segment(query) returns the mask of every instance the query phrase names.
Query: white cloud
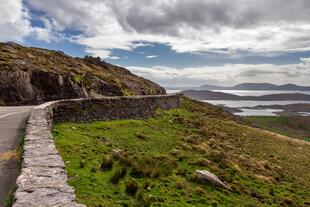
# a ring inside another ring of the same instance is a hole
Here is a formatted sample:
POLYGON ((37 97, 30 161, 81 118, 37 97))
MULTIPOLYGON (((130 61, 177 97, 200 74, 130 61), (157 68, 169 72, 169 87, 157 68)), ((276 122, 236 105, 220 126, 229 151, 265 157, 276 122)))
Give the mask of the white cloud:
POLYGON ((102 58, 106 58, 110 57, 111 52, 107 50, 99 49, 97 49, 87 48, 85 52, 89 53, 102 58))
POLYGON ((50 19, 42 17, 40 20, 42 23, 43 21, 44 27, 34 27, 32 33, 32 34, 36 39, 43 40, 49 43, 52 42, 56 42, 63 38, 64 35, 60 33, 55 32, 54 26, 52 21, 50 19))
POLYGON ((305 85, 309 85, 310 75, 310 66, 309 62, 310 58, 304 58, 302 63, 297 64, 285 65, 263 64, 254 65, 250 64, 228 64, 221 66, 214 66, 196 67, 180 69, 170 68, 171 67, 158 66, 150 68, 136 67, 128 67, 133 73, 151 80, 165 86, 197 86, 207 84, 232 85, 245 82, 268 82, 276 84, 281 84, 292 83, 305 85))
POLYGON ((308 0, 289 1, 285 0, 263 0, 259 1, 253 0, 223 0, 219 1, 211 0, 166 0, 148 1, 147 5, 144 0, 69 0, 65 1, 61 0, 28 0, 31 6, 46 13, 51 18, 56 31, 61 31, 67 28, 81 31, 82 34, 71 39, 75 42, 86 46, 90 52, 103 58, 108 57, 110 49, 118 49, 129 50, 141 46, 141 42, 155 42, 169 45, 177 52, 218 51, 228 50, 231 54, 239 50, 246 50, 252 52, 270 54, 276 52, 310 50, 310 4, 308 0))
MULTIPOLYGON (((147 5, 144 0, 52 0, 27 0, 27 5, 37 10, 43 11, 44 15, 37 17, 30 14, 20 0, 0 0, 0 41, 22 41, 25 36, 32 35, 39 39, 49 42, 64 38, 64 30, 80 31, 80 35, 69 37, 70 41, 86 46, 86 52, 105 58, 115 59, 119 58, 111 55, 111 49, 131 50, 143 46, 152 46, 148 43, 160 43, 168 45, 177 52, 201 52, 208 51, 231 54, 232 58, 241 54, 235 51, 249 51, 257 55, 262 54, 270 56, 289 51, 303 51, 310 50, 310 0, 289 1, 285 0, 234 0, 164 0, 148 1, 147 5), (30 18, 39 18, 43 23, 43 27, 31 27, 30 18)), ((289 82, 307 85, 310 78, 310 58, 302 58, 300 64, 284 65, 262 64, 257 65, 237 64, 227 64, 223 66, 212 66, 178 69, 161 66, 151 68, 131 67, 131 70, 137 74, 153 80, 164 85, 198 85, 207 83, 214 84, 229 84, 252 81, 253 82, 271 82, 279 84, 289 82)), ((151 55, 145 58, 156 58, 151 55)))
POLYGON ((32 29, 28 14, 23 5, 21 0, 0 0, 0 31, 1 29, 0 36, 0 41, 22 41, 25 36, 29 35, 32 29))
POLYGON ((300 59, 304 64, 308 64, 310 68, 310 58, 302 58, 300 59))
POLYGON ((144 57, 147 59, 151 59, 159 57, 156 55, 151 55, 144 57))
POLYGON ((109 59, 113 60, 117 60, 121 58, 117 56, 110 56, 109 59))

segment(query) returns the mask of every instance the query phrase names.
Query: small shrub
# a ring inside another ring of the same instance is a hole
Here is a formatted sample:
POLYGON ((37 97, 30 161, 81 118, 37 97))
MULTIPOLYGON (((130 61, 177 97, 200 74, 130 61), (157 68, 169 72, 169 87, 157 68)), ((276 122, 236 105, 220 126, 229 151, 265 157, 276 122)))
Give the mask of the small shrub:
POLYGON ((268 191, 269 189, 269 195, 274 196, 274 188, 273 187, 269 187, 268 191))
POLYGON ((102 171, 103 170, 108 170, 112 169, 114 161, 113 161, 112 157, 108 156, 105 156, 107 157, 104 157, 100 167, 102 171))
POLYGON ((0 99, 0 106, 5 106, 5 102, 4 101, 0 99))
POLYGON ((215 201, 211 203, 212 207, 216 207, 219 206, 217 202, 215 201))
POLYGON ((125 167, 122 167, 122 168, 115 170, 110 180, 113 184, 117 184, 118 183, 120 179, 124 178, 126 176, 127 170, 125 167))
POLYGON ((133 162, 131 165, 131 170, 130 175, 134 176, 135 177, 153 177, 153 175, 158 174, 158 169, 156 169, 155 165, 152 164, 147 161, 146 163, 141 161, 137 162, 133 162))
POLYGON ((96 173, 97 172, 97 168, 96 167, 92 167, 91 170, 92 173, 96 173))
POLYGON ((135 134, 136 138, 137 138, 141 140, 148 140, 149 139, 147 135, 141 133, 137 133, 135 134))
POLYGON ((157 178, 161 176, 162 172, 158 169, 154 169, 152 172, 151 176, 149 177, 156 178, 157 178))
POLYGON ((157 158, 160 160, 157 165, 157 169, 161 169, 160 172, 161 176, 162 175, 168 176, 171 175, 173 170, 177 167, 177 164, 175 160, 170 158, 166 156, 161 156, 163 157, 157 158))
POLYGON ((79 164, 80 169, 81 168, 84 168, 85 166, 85 160, 81 160, 79 164))
POLYGON ((136 177, 142 177, 143 175, 140 169, 140 165, 136 162, 133 162, 131 168, 131 170, 130 175, 136 177))
POLYGON ((182 143, 181 146, 182 149, 186 151, 189 151, 193 149, 192 146, 186 143, 182 143))
POLYGON ((184 141, 191 144, 198 144, 202 141, 201 140, 199 137, 195 136, 188 136, 182 139, 184 140, 184 141))
POLYGON ((182 189, 186 189, 187 187, 185 183, 183 182, 177 182, 176 184, 176 188, 180 190, 182 189))
POLYGON ((117 160, 122 164, 126 166, 130 166, 131 165, 131 161, 130 160, 127 156, 121 155, 118 156, 114 158, 117 160))
POLYGON ((137 161, 133 161, 131 164, 131 170, 130 174, 134 177, 145 177, 154 178, 162 176, 167 176, 171 175, 173 170, 177 167, 177 165, 176 161, 172 159, 167 156, 162 156, 158 157, 147 157, 143 159, 137 161))
POLYGON ((148 190, 148 189, 150 186, 150 182, 149 181, 145 181, 143 184, 143 189, 148 190))
POLYGON ((182 176, 186 176, 186 175, 188 171, 185 169, 177 169, 176 174, 177 175, 182 176))
POLYGON ((198 160, 196 163, 196 165, 203 167, 207 167, 212 165, 215 164, 211 161, 207 159, 203 159, 205 158, 198 160))
POLYGON ((138 191, 136 197, 139 202, 141 206, 147 207, 152 206, 152 203, 156 202, 156 198, 155 197, 151 195, 147 195, 143 194, 143 192, 142 191, 138 191))
POLYGON ((182 117, 175 117, 171 120, 173 123, 180 124, 185 124, 187 120, 186 120, 182 117))
POLYGON ((289 198, 283 198, 281 204, 280 202, 280 206, 289 206, 287 207, 292 206, 296 206, 294 202, 294 201, 289 198))
POLYGON ((206 192, 202 187, 198 186, 197 188, 196 186, 195 192, 200 195, 202 195, 206 193, 206 192))
POLYGON ((223 152, 216 150, 215 150, 211 152, 208 157, 209 157, 210 160, 216 163, 220 164, 224 164, 226 162, 227 154, 226 156, 223 152))
POLYGON ((170 152, 170 154, 174 156, 178 156, 182 155, 182 150, 178 149, 172 149, 170 152))
POLYGON ((135 195, 137 192, 139 187, 137 181, 133 179, 129 181, 126 183, 126 190, 127 194, 132 195, 130 196, 135 196, 135 195))

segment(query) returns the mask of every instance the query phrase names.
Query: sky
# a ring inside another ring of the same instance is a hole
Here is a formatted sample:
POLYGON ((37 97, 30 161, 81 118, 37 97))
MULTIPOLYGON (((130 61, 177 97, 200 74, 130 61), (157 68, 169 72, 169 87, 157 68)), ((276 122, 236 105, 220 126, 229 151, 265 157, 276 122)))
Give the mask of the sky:
POLYGON ((164 86, 176 87, 197 86, 205 84, 214 84, 228 86, 245 82, 267 82, 277 84, 292 83, 302 85, 310 85, 310 0, 165 0, 38 0, 0 0, 0 42, 13 41, 26 46, 40 47, 63 51, 69 55, 82 57, 86 55, 98 56, 108 62, 128 68, 134 73, 154 81, 164 86))

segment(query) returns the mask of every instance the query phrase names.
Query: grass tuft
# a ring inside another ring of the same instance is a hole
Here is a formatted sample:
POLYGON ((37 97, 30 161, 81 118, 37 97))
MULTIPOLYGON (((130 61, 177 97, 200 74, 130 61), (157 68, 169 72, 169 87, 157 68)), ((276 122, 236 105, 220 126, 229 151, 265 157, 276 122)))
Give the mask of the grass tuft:
POLYGON ((109 156, 107 156, 103 158, 100 168, 102 168, 100 169, 104 171, 107 170, 111 170, 113 166, 114 160, 113 162, 113 158, 109 156))
POLYGON ((128 195, 135 196, 139 188, 139 186, 136 180, 132 179, 126 182, 126 192, 128 195))

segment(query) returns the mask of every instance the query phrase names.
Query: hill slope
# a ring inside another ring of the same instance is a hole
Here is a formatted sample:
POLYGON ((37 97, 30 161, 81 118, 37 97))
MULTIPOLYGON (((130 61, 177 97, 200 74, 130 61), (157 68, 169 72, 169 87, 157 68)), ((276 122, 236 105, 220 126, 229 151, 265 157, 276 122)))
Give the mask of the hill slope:
POLYGON ((310 143, 293 139, 244 125, 235 116, 225 113, 217 107, 183 98, 181 108, 167 111, 159 110, 155 117, 145 120, 121 120, 105 122, 80 123, 55 123, 53 131, 57 147, 66 164, 66 168, 69 176, 69 184, 75 186, 78 202, 92 206, 179 206, 186 207, 199 206, 203 207, 208 206, 255 206, 259 207, 272 206, 309 206, 310 176, 310 143), (219 177, 231 190, 220 188, 196 179, 195 174, 196 170, 207 170, 219 177))
POLYGON ((143 78, 136 76, 124 68, 109 64, 97 58, 87 56, 84 58, 74 58, 67 55, 60 51, 53 51, 45 49, 24 47, 14 43, 0 43, 0 104, 35 104, 57 99, 78 98, 91 97, 103 95, 113 96, 114 95, 132 95, 165 94, 165 90, 157 84, 143 78))

